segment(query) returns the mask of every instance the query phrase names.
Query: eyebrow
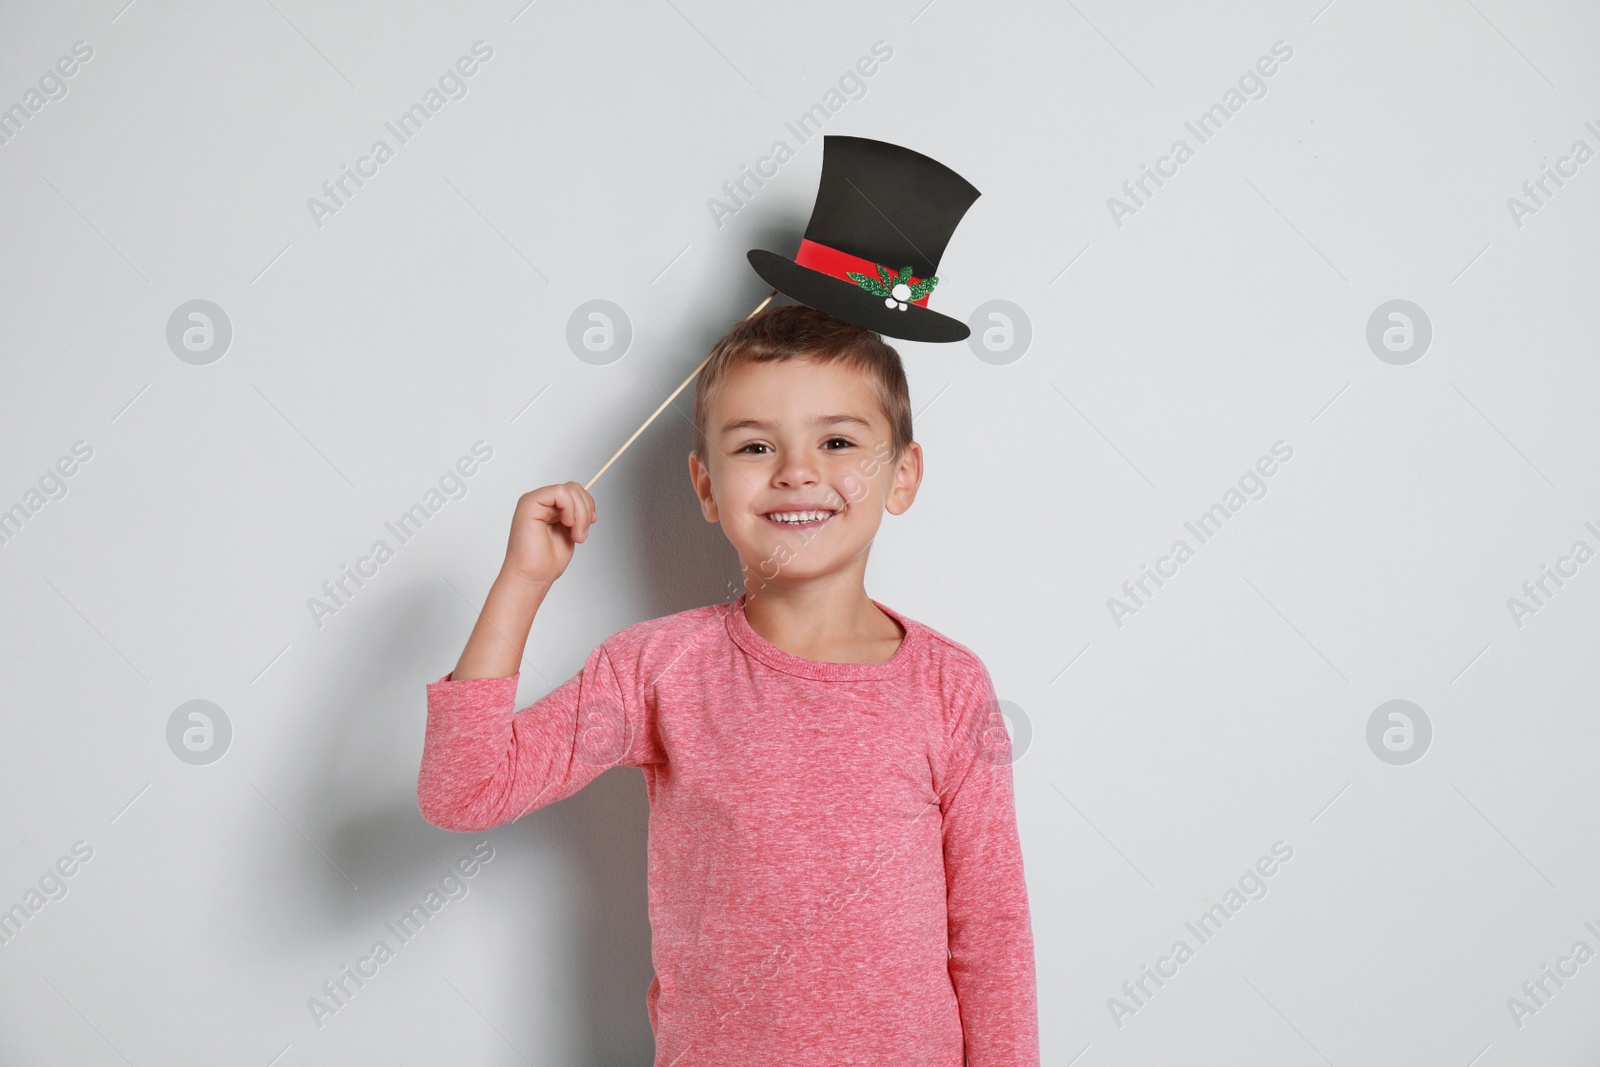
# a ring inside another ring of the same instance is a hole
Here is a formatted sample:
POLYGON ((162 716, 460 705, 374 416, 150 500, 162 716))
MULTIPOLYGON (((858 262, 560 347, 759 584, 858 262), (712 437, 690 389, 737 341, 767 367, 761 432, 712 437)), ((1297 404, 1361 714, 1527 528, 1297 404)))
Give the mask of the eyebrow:
MULTIPOLYGON (((871 430, 871 424, 859 416, 847 414, 815 416, 811 421, 811 425, 818 426, 845 424, 855 424, 867 430, 871 430)), ((765 421, 753 419, 744 419, 729 422, 722 427, 722 433, 726 434, 743 429, 770 430, 773 425, 765 421)))

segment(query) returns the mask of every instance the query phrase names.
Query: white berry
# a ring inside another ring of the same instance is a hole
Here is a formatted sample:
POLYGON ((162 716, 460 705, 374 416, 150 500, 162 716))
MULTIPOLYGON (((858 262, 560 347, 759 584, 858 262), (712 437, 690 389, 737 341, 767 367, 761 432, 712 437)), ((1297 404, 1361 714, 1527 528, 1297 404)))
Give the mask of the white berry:
POLYGON ((885 299, 886 307, 890 308, 894 308, 897 302, 894 298, 890 297, 885 299))
POLYGON ((894 286, 892 290, 892 294, 897 301, 904 301, 908 299, 910 295, 910 287, 902 283, 894 286))
POLYGON ((899 310, 905 310, 907 306, 905 302, 901 302, 897 304, 899 310))

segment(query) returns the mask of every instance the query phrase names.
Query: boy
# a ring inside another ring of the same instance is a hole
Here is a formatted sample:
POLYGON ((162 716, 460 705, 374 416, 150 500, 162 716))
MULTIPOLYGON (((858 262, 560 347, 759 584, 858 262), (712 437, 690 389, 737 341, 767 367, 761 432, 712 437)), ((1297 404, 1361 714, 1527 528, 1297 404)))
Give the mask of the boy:
POLYGON ((593 498, 574 481, 535 489, 518 500, 505 561, 455 671, 427 686, 427 729, 418 786, 419 808, 431 824, 463 832, 495 827, 571 795, 612 765, 641 767, 650 801, 648 892, 655 976, 645 995, 659 1067, 841 1064, 912 1067, 1038 1067, 1034 947, 1012 794, 1011 747, 986 668, 969 649, 868 597, 862 586, 868 552, 884 513, 909 509, 923 474, 900 357, 878 334, 803 305, 771 308, 737 325, 717 343, 697 382, 690 474, 707 522, 718 522, 740 557, 747 589, 738 599, 636 624, 605 639, 574 677, 528 708, 514 710, 519 662, 536 609, 598 517, 593 498))

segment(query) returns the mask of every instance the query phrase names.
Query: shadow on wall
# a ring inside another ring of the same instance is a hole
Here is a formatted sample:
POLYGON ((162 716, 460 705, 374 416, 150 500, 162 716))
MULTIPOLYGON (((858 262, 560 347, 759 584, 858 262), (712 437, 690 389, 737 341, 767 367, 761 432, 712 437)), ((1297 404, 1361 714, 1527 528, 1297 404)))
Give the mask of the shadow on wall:
MULTIPOLYGON (((470 628, 471 614, 446 583, 422 574, 369 601, 331 670, 315 686, 319 698, 296 719, 299 734, 280 749, 298 755, 266 772, 279 807, 325 853, 286 873, 279 860, 235 866, 242 878, 269 879, 284 890, 269 898, 278 913, 258 916, 281 966, 311 975, 296 996, 302 1038, 317 1033, 307 998, 330 1000, 319 986, 367 954, 380 937, 396 952, 367 982, 381 988, 389 968, 417 969, 422 953, 407 948, 384 926, 412 908, 481 839, 494 844, 495 858, 470 880, 464 902, 489 885, 499 897, 533 896, 547 871, 556 873, 567 914, 552 920, 550 909, 500 909, 506 925, 496 938, 512 956, 519 946, 571 941, 565 958, 528 958, 522 988, 539 989, 561 981, 579 1007, 575 1064, 601 1067, 654 1060, 645 997, 653 973, 646 887, 648 803, 641 772, 624 766, 607 771, 572 797, 481 834, 455 834, 428 825, 417 809, 415 790, 425 723, 422 686, 450 669, 470 628)), ((618 600, 645 604, 637 618, 618 618, 608 633, 647 619, 733 599, 742 589, 737 557, 717 526, 703 519, 690 482, 686 459, 692 443, 692 387, 686 388, 596 486, 622 566, 607 573, 622 587, 618 600)), ((743 278, 727 321, 709 321, 691 346, 701 356, 672 362, 675 374, 687 374, 726 328, 767 295, 743 278)), ((507 1039, 524 1051, 551 1045, 535 1013, 491 1018, 507 1039)), ((264 806, 260 822, 245 831, 244 840, 277 840, 289 832, 278 814, 264 806)), ((359 987, 323 1025, 336 1028, 369 1001, 389 998, 359 987)), ((519 704, 525 706, 572 675, 576 666, 541 681, 535 673, 519 704)), ((437 982, 440 1006, 456 995, 437 973, 410 976, 411 989, 437 982)), ((439 930, 415 935, 430 941, 451 937, 453 900, 438 912, 439 930)), ((726 291, 703 297, 721 307, 730 303, 726 291)), ((615 446, 601 434, 597 454, 615 446)), ((669 393, 681 380, 655 382, 669 393)))
POLYGON ((702 515, 688 469, 688 456, 693 446, 692 387, 686 389, 646 432, 655 435, 653 447, 630 467, 622 480, 627 481, 628 523, 638 525, 627 536, 630 558, 638 560, 641 590, 646 591, 647 617, 658 617, 735 598, 743 589, 738 557, 722 532, 720 524, 708 523, 702 515), (673 415, 673 409, 683 412, 681 417, 673 415))
MULTIPOLYGON (((268 770, 278 807, 328 856, 327 862, 306 847, 306 861, 285 872, 279 848, 275 870, 243 863, 234 867, 242 878, 270 880, 281 887, 255 920, 272 932, 278 965, 307 976, 291 997, 298 1015, 289 1031, 304 1042, 320 1032, 307 999, 315 996, 336 1009, 321 1018, 322 1031, 350 1025, 383 1000, 428 998, 441 1013, 441 1031, 483 1012, 508 1041, 526 1052, 551 1045, 547 1011, 508 1015, 474 992, 484 986, 473 974, 450 975, 460 995, 423 959, 461 956, 442 947, 467 929, 465 914, 492 893, 499 927, 486 941, 497 946, 487 974, 500 973, 507 957, 520 961, 510 972, 519 990, 558 989, 577 1006, 572 1036, 581 1052, 573 1061, 585 1067, 651 1063, 654 1045, 643 998, 653 974, 645 887, 648 808, 642 775, 636 768, 613 767, 573 796, 489 831, 461 834, 430 826, 417 810, 416 781, 425 727, 424 684, 451 669, 471 615, 447 585, 432 583, 398 591, 388 611, 366 618, 339 661, 350 667, 323 678, 316 704, 297 717, 299 737, 282 748, 304 756, 268 770), (420 930, 406 936, 427 950, 403 942, 390 929, 484 840, 495 853, 420 930), (370 977, 339 1007, 319 986, 368 955, 381 938, 395 954, 370 977), (532 946, 570 944, 559 956, 541 956, 532 946), (521 898, 544 901, 539 907, 507 907, 504 902, 521 898)), ((243 839, 278 841, 293 833, 265 803, 258 823, 244 830, 243 839)), ((518 702, 523 707, 548 691, 532 672, 530 688, 518 702)), ((498 989, 491 996, 499 1003, 518 998, 498 989)))

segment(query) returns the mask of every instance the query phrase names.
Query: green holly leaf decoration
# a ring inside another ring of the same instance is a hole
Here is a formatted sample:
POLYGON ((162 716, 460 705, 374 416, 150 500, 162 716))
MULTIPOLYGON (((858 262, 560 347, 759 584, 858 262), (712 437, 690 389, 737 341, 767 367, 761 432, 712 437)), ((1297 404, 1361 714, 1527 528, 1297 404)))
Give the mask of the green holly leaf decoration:
MULTIPOLYGON (((877 296, 886 297, 891 295, 891 285, 885 284, 887 277, 881 280, 862 273, 854 272, 847 272, 847 276, 865 290, 877 296)), ((883 267, 879 267, 880 275, 883 271, 883 267)))
POLYGON ((881 265, 875 265, 879 277, 856 272, 846 272, 846 276, 867 292, 880 297, 893 297, 893 287, 903 284, 907 284, 913 301, 927 296, 938 282, 937 276, 911 283, 913 267, 909 265, 905 266, 897 273, 881 265))

